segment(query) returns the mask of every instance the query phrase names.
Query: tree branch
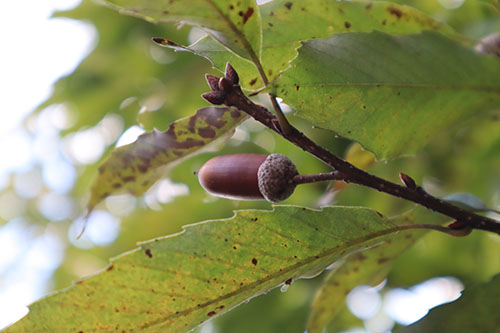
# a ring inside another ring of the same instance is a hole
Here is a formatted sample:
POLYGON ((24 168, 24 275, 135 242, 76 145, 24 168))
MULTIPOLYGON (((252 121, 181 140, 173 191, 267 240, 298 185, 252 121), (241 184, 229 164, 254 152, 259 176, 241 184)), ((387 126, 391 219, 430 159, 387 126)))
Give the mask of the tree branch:
POLYGON ((452 218, 459 222, 451 224, 449 228, 456 229, 468 228, 489 231, 500 235, 500 223, 494 220, 463 209, 430 195, 417 185, 413 179, 405 174, 400 174, 401 180, 405 186, 401 186, 366 172, 333 154, 324 148, 318 145, 293 126, 291 124, 286 134, 281 129, 279 120, 265 108, 252 102, 243 93, 239 85, 223 77, 219 82, 219 89, 202 95, 205 99, 214 104, 222 104, 235 107, 251 116, 256 120, 277 133, 300 148, 316 157, 334 169, 335 178, 348 182, 372 188, 378 191, 416 203, 441 214, 452 218))

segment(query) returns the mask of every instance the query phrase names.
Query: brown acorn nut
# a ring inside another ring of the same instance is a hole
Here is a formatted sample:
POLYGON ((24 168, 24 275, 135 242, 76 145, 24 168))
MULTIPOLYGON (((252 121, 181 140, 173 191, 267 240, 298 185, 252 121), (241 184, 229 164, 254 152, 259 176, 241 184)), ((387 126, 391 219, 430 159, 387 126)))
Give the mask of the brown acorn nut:
POLYGON ((219 156, 213 158, 206 162, 198 172, 198 178, 200 183, 205 190, 213 195, 235 200, 266 200, 272 202, 277 202, 282 201, 289 197, 293 192, 296 186, 293 181, 293 177, 299 174, 295 166, 286 156, 279 154, 264 155, 256 154, 238 154, 219 156))

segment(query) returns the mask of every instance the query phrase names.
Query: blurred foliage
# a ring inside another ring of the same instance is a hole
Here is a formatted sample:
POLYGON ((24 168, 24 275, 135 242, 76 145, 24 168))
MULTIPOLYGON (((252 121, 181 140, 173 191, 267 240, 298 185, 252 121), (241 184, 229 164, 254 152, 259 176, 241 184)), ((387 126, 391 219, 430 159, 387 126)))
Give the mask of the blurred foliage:
POLYGON ((474 285, 464 291, 463 296, 455 302, 437 307, 431 310, 428 316, 421 320, 401 330, 402 333, 421 332, 442 332, 447 331, 459 333, 476 332, 499 332, 498 311, 498 300, 500 297, 500 275, 496 275, 492 280, 487 283, 474 285), (470 313, 474 313, 473 317, 470 313))
MULTIPOLYGON (((324 165, 287 142, 273 135, 251 120, 246 121, 220 151, 197 156, 172 169, 169 175, 170 181, 188 186, 189 194, 153 204, 142 198, 137 199, 136 207, 130 214, 121 216, 120 232, 114 243, 102 246, 90 243, 86 248, 77 246, 69 226, 80 228, 77 217, 83 215, 91 182, 96 175, 98 166, 114 146, 117 138, 107 144, 106 151, 99 160, 88 163, 80 163, 71 158, 65 143, 73 134, 96 127, 108 115, 118 115, 123 121, 123 130, 137 124, 140 109, 140 124, 147 130, 154 128, 165 130, 171 122, 194 113, 199 108, 208 105, 198 96, 207 90, 203 76, 204 72, 217 73, 206 60, 191 54, 166 50, 151 42, 151 37, 164 37, 188 46, 195 41, 195 31, 189 28, 163 24, 154 25, 135 18, 126 17, 88 0, 84 0, 76 10, 55 15, 91 22, 99 33, 95 48, 74 72, 56 82, 53 95, 26 120, 26 130, 35 137, 31 124, 42 116, 49 106, 62 103, 68 108, 75 121, 71 127, 60 130, 58 152, 77 169, 77 180, 69 194, 76 207, 71 216, 62 221, 53 221, 41 213, 39 208, 40 196, 52 192, 46 185, 37 197, 23 198, 18 195, 24 206, 23 216, 28 222, 27 229, 33 239, 47 233, 55 235, 65 244, 64 259, 54 275, 50 290, 61 289, 78 279, 106 266, 109 258, 136 247, 137 242, 180 231, 182 225, 210 219, 230 217, 234 209, 271 208, 266 202, 238 202, 210 197, 199 185, 193 173, 211 156, 240 152, 281 152, 294 161, 301 173, 315 173, 329 170, 324 165)), ((465 121, 459 128, 443 132, 415 156, 405 156, 391 161, 375 163, 369 171, 397 183, 399 171, 411 176, 431 193, 442 197, 455 193, 471 193, 482 200, 488 207, 499 209, 500 205, 500 111, 465 121)), ((454 275, 466 284, 487 280, 500 271, 500 240, 483 232, 473 232, 469 237, 455 238, 430 232, 396 261, 388 277, 388 286, 410 286, 435 276, 454 275)), ((295 282, 285 294, 275 290, 254 300, 213 321, 220 332, 252 332, 301 331, 306 324, 308 308, 317 287, 325 274, 311 280, 295 282)), ((395 2, 414 7, 449 25, 468 38, 471 44, 493 31, 500 31, 499 2, 472 0, 461 1, 441 0, 399 0, 395 2), (457 9, 446 8, 445 4, 460 3, 457 9)), ((377 210, 388 216, 394 216, 412 208, 411 204, 365 188, 347 184, 330 202, 341 205, 366 206, 377 210)), ((289 114, 289 120, 317 142, 336 154, 344 155, 351 143, 324 130, 314 128, 302 119, 289 114)), ((285 203, 315 207, 323 194, 330 193, 326 184, 301 185, 285 203)), ((434 219, 436 214, 423 211, 420 223, 434 219)), ((16 193, 12 185, 3 190, 2 195, 16 193)), ((259 95, 259 103, 268 104, 267 100, 259 95)), ((41 174, 42 162, 34 167, 41 174)), ((109 211, 109 205, 103 204, 101 209, 109 211)))

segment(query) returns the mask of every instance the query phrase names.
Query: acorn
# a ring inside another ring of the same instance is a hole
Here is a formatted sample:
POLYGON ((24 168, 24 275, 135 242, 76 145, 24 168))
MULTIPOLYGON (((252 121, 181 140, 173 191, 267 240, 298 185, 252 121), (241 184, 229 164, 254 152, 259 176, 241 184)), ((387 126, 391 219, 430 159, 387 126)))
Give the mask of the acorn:
POLYGON ((219 156, 213 158, 206 162, 198 172, 198 179, 203 188, 210 194, 221 197, 236 200, 266 200, 274 203, 282 201, 289 197, 293 192, 297 184, 292 180, 298 173, 297 169, 291 160, 285 156, 280 154, 263 155, 242 153, 238 154, 219 156))

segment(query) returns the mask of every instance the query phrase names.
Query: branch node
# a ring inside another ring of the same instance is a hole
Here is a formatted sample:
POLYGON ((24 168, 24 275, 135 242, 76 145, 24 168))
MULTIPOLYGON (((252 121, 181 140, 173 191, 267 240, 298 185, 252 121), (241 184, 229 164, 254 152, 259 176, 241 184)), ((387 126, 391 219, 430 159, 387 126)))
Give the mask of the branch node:
POLYGON ((233 87, 233 85, 231 81, 225 77, 221 77, 219 80, 218 84, 219 90, 229 93, 232 91, 233 87))
POLYGON ((404 173, 400 172, 399 175, 401 182, 408 188, 414 190, 416 190, 418 187, 415 181, 408 175, 404 173))
POLYGON ((472 232, 473 228, 471 228, 468 224, 463 221, 457 221, 454 221, 447 226, 449 230, 449 234, 459 237, 463 237, 468 235, 472 232))

